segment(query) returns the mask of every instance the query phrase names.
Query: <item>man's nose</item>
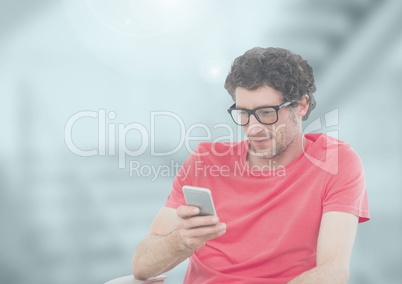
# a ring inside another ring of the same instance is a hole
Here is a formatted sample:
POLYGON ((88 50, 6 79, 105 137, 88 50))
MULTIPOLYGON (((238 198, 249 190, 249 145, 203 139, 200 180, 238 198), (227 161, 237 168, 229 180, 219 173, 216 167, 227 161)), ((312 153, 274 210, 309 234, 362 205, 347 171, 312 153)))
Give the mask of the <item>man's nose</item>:
POLYGON ((249 118, 249 125, 261 125, 261 124, 256 118, 254 114, 251 114, 249 118))
POLYGON ((250 135, 252 136, 260 133, 264 131, 264 126, 258 121, 254 115, 250 115, 248 129, 248 135, 250 135))

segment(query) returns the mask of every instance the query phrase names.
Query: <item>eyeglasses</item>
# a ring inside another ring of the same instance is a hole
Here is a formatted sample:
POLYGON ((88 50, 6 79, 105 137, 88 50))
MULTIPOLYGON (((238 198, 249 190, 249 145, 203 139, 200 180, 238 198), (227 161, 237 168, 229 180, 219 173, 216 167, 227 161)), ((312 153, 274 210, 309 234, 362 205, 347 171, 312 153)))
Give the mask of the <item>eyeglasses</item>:
POLYGON ((282 108, 290 105, 292 102, 286 101, 280 105, 276 106, 264 106, 256 108, 251 110, 240 108, 236 108, 236 104, 234 104, 227 110, 230 115, 235 123, 241 126, 246 126, 249 122, 251 114, 254 115, 257 120, 261 123, 266 125, 275 124, 278 120, 278 111, 282 108))

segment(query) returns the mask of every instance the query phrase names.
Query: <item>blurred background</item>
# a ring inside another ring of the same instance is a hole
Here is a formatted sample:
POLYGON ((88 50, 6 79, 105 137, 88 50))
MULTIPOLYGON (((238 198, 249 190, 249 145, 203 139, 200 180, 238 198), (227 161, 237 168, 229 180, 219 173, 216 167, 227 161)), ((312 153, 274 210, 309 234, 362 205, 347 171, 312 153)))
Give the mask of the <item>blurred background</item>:
MULTIPOLYGON (((218 125, 223 123, 230 125, 235 137, 238 132, 225 111, 233 102, 222 86, 232 60, 254 46, 284 47, 302 55, 315 69, 318 106, 304 126, 309 129, 332 133, 351 144, 361 157, 365 166, 372 221, 360 225, 352 259, 350 284, 402 283, 402 192, 401 132, 402 44, 402 0, 340 0, 336 1, 308 0, 259 1, 165 0, 138 1, 130 0, 2 0, 0 4, 0 87, 1 105, 0 120, 2 132, 0 142, 0 284, 26 283, 99 283, 131 273, 130 260, 136 245, 144 237, 153 218, 169 194, 175 171, 174 165, 180 165, 197 143, 229 135, 231 130, 218 125), (165 174, 153 175, 149 169, 164 166, 165 174), (182 144, 183 128, 194 141, 182 144), (205 128, 190 127, 198 123, 206 125, 211 131, 210 138, 205 128), (154 116, 156 111, 165 111, 171 114, 154 116), (316 121, 322 122, 320 128, 309 126, 316 121), (156 155, 151 152, 165 153, 173 150, 170 155, 156 155), (138 156, 124 155, 123 149, 138 156), (143 171, 134 171, 129 165, 136 166, 143 171)), ((181 283, 186 267, 184 263, 168 273, 168 283, 181 283)))

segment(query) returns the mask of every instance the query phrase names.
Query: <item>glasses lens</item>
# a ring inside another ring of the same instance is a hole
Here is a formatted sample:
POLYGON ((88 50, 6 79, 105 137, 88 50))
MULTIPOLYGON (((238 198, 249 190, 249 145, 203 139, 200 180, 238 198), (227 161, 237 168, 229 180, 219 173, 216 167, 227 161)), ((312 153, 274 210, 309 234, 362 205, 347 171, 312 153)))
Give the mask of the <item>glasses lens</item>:
POLYGON ((232 110, 231 113, 231 115, 235 123, 241 125, 246 125, 248 123, 248 119, 249 119, 247 111, 241 110, 232 110))
POLYGON ((256 110, 256 114, 261 122, 269 124, 277 121, 277 113, 275 109, 270 107, 266 107, 268 108, 263 108, 256 110))

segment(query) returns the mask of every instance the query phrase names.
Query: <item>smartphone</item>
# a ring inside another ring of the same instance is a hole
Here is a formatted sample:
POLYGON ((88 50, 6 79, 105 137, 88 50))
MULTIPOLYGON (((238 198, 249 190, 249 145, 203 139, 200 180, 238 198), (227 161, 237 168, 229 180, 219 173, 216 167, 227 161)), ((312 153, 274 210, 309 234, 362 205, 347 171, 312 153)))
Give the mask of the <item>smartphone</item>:
POLYGON ((215 208, 210 190, 206 188, 191 186, 186 185, 182 188, 187 205, 199 207, 200 211, 199 216, 212 215, 217 215, 215 209, 215 208))
MULTIPOLYGON (((138 284, 139 283, 146 284, 150 283, 155 284, 162 283, 166 282, 163 280, 167 279, 167 276, 163 274, 162 274, 160 275, 159 275, 155 277, 148 278, 144 280, 139 280, 138 284)), ((136 281, 135 283, 137 283, 136 281)))

